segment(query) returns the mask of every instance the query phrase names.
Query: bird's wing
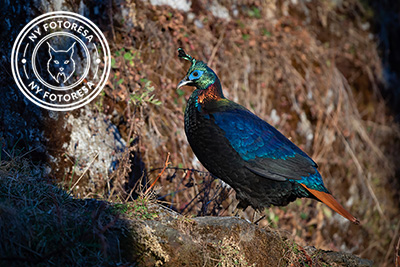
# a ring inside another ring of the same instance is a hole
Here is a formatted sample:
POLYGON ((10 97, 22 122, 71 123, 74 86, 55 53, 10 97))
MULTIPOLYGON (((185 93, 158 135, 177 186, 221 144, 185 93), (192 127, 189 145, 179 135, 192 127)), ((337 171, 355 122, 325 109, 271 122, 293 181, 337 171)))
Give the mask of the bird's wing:
POLYGON ((219 112, 213 112, 211 116, 216 124, 225 132, 225 136, 231 145, 245 161, 245 166, 254 173, 258 175, 272 180, 283 181, 287 179, 300 180, 317 173, 317 164, 306 154, 276 129, 249 111, 244 109, 236 109, 226 110, 219 112))

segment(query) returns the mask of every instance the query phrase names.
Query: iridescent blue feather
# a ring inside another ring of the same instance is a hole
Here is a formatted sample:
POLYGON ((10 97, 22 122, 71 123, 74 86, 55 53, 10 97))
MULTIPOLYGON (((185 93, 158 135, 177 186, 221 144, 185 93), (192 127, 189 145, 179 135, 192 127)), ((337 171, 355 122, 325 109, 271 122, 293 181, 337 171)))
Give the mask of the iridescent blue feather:
POLYGON ((323 186, 323 182, 321 176, 317 170, 317 165, 310 157, 272 126, 245 109, 234 109, 221 112, 216 112, 212 114, 216 124, 225 132, 225 136, 233 147, 245 161, 249 163, 249 170, 254 166, 258 167, 258 172, 263 171, 264 177, 273 179, 279 176, 305 185, 310 188, 321 191, 328 192, 328 190, 323 186), (270 172, 274 169, 274 173, 270 172))

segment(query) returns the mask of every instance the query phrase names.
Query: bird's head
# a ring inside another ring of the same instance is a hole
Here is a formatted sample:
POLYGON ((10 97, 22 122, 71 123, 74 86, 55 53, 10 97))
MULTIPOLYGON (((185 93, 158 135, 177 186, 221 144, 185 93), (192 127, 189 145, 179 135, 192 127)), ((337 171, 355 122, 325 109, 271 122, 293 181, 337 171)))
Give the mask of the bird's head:
POLYGON ((179 47, 178 52, 178 57, 182 58, 191 62, 192 64, 187 73, 184 79, 179 83, 177 89, 185 85, 194 86, 199 89, 207 89, 211 85, 215 83, 218 79, 215 73, 205 63, 201 61, 197 61, 196 59, 185 53, 183 49, 179 47))

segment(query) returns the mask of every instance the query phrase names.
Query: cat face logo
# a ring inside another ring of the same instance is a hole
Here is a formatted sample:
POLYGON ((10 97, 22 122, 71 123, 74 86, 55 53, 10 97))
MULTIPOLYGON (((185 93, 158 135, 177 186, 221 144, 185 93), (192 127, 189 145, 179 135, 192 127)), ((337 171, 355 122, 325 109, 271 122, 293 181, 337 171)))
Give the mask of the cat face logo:
POLYGON ((47 63, 47 69, 53 79, 58 83, 65 83, 72 76, 75 71, 75 62, 73 58, 74 52, 74 46, 76 43, 75 41, 68 50, 55 50, 48 42, 49 49, 49 53, 50 57, 47 63))
POLYGON ((96 25, 86 18, 75 13, 62 11, 57 11, 44 14, 34 19, 25 26, 16 38, 12 51, 11 66, 12 72, 17 85, 21 92, 30 100, 41 107, 51 110, 64 111, 76 109, 90 102, 99 94, 106 83, 110 72, 111 64, 111 56, 107 41, 96 25))

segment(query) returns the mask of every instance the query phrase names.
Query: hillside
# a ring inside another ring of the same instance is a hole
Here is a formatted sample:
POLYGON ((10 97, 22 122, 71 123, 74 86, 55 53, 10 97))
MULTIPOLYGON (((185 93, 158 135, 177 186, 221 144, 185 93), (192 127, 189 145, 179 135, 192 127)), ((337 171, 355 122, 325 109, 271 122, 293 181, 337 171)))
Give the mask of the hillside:
MULTIPOLYGON (((383 17, 378 8, 363 1, 240 1, 234 4, 229 1, 192 1, 191 6, 185 1, 173 1, 174 5, 162 5, 164 1, 128 1, 116 0, 103 2, 69 1, 53 3, 43 0, 38 2, 16 1, 2 7, 6 22, 0 43, 3 54, 0 99, 0 135, 2 164, 23 159, 39 166, 41 176, 56 184, 76 199, 93 199, 126 205, 135 201, 161 172, 169 154, 169 165, 154 185, 153 200, 186 217, 199 216, 227 217, 237 213, 235 193, 209 174, 194 156, 187 142, 183 128, 183 111, 191 92, 189 88, 176 91, 176 86, 186 73, 188 65, 177 58, 177 48, 181 47, 196 58, 205 61, 220 77, 226 97, 240 103, 277 128, 311 156, 318 164, 326 185, 339 201, 361 221, 361 226, 352 225, 323 205, 312 200, 299 200, 283 208, 273 207, 264 212, 266 217, 258 223, 260 228, 278 232, 302 247, 313 246, 319 249, 345 252, 373 260, 377 266, 392 266, 397 254, 396 247, 399 236, 399 171, 400 129, 396 120, 397 104, 390 82, 386 55, 373 26, 383 17), (18 32, 28 21, 45 12, 60 9, 81 13, 88 17, 103 31, 110 45, 112 56, 112 68, 109 80, 102 93, 89 106, 70 112, 48 112, 27 102, 15 85, 9 67, 11 48, 18 32)), ((240 216, 253 221, 254 210, 248 209, 240 216)), ((0 179, 7 179, 8 168, 0 179)))

